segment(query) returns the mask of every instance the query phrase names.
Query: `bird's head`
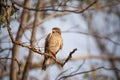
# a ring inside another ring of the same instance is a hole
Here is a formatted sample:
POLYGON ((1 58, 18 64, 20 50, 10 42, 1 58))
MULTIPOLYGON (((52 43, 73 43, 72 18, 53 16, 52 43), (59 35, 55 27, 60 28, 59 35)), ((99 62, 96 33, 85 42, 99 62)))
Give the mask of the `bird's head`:
POLYGON ((61 34, 61 32, 60 28, 56 27, 52 28, 52 33, 56 33, 61 34))

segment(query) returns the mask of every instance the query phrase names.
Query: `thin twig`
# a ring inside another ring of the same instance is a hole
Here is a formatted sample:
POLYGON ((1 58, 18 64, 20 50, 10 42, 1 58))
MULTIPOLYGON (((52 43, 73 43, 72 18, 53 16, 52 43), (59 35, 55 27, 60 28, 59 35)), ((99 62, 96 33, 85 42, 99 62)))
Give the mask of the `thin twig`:
POLYGON ((14 1, 11 3, 18 5, 18 6, 23 8, 26 9, 33 11, 52 11, 63 12, 67 12, 78 13, 82 13, 92 6, 96 3, 97 3, 97 0, 96 0, 90 4, 85 8, 81 10, 82 9, 70 10, 64 10, 52 9, 37 9, 26 7, 14 1))
POLYGON ((76 52, 74 51, 77 51, 77 48, 75 48, 75 50, 74 48, 72 52, 70 52, 70 53, 68 57, 67 57, 65 61, 62 65, 63 67, 68 61, 69 60, 72 58, 72 54, 76 52))
MULTIPOLYGON (((76 70, 71 72, 69 75, 71 75, 77 72, 77 70, 78 72, 80 68, 84 65, 85 61, 84 59, 81 65, 80 63, 80 65, 76 70)), ((56 78, 55 80, 57 80, 61 77, 62 77, 63 74, 69 70, 73 68, 70 68, 66 70, 61 72, 56 78)))
POLYGON ((6 57, 0 57, 0 60, 4 59, 8 59, 16 61, 18 65, 19 70, 18 71, 18 75, 20 72, 20 67, 21 65, 17 59, 10 58, 6 57))
POLYGON ((74 71, 69 74, 71 75, 79 71, 82 66, 83 66, 85 62, 85 58, 82 63, 83 64, 80 64, 78 68, 74 71))
POLYGON ((12 50, 12 48, 7 48, 1 49, 0 47, 0 52, 2 52, 8 50, 12 50))
POLYGON ((73 68, 68 68, 70 69, 65 70, 58 74, 58 75, 55 80, 56 80, 62 75, 66 72, 70 70, 71 69, 73 68))
POLYGON ((86 71, 75 73, 73 74, 60 77, 58 80, 65 79, 70 78, 68 77, 73 77, 74 76, 83 74, 88 73, 102 69, 107 70, 115 70, 120 72, 120 70, 116 68, 106 68, 103 66, 99 67, 98 68, 86 71))
POLYGON ((108 37, 106 36, 102 36, 94 34, 84 32, 76 31, 63 31, 63 33, 67 33, 65 32, 70 33, 78 33, 86 35, 91 36, 98 38, 107 40, 119 46, 120 46, 120 43, 115 41, 114 41, 108 37))

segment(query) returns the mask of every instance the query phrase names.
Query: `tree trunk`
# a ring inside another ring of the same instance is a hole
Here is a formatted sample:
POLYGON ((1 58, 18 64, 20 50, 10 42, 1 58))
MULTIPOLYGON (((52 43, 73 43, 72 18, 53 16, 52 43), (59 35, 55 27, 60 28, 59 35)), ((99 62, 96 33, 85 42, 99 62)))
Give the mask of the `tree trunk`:
MULTIPOLYGON (((31 37, 30 45, 33 47, 35 47, 36 37, 37 29, 38 29, 37 25, 39 21, 41 13, 42 12, 36 12, 35 17, 35 19, 33 25, 33 29, 31 37)), ((31 65, 34 52, 31 50, 30 49, 29 54, 24 70, 22 80, 27 80, 28 75, 29 71, 31 65)), ((43 2, 42 0, 41 0, 39 0, 37 4, 36 9, 40 9, 41 6, 42 8, 43 2)))
MULTIPOLYGON (((24 8, 21 18, 21 22, 19 27, 18 32, 16 36, 16 40, 15 38, 16 41, 21 41, 21 40, 23 33, 23 28, 24 28, 27 21, 28 15, 28 10, 25 10, 24 8)), ((10 77, 10 80, 17 80, 17 68, 18 66, 16 61, 12 60, 11 63, 10 77)), ((17 59, 18 61, 18 59, 19 45, 15 44, 13 46, 12 53, 12 57, 13 59, 17 59)), ((25 0, 24 4, 26 7, 29 6, 29 0, 25 0)))

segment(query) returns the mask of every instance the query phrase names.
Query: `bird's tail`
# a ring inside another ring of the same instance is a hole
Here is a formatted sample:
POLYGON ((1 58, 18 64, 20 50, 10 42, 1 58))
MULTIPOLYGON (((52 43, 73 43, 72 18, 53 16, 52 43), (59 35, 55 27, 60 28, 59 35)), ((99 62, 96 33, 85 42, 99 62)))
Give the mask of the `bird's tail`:
POLYGON ((42 70, 46 70, 47 63, 48 59, 45 55, 44 57, 44 60, 42 66, 42 70))

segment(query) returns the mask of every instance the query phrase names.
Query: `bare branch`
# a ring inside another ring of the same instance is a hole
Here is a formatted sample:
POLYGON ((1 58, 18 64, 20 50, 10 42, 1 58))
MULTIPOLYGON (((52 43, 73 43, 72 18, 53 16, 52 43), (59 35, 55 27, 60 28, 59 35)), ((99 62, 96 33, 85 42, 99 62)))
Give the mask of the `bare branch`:
POLYGON ((56 80, 62 75, 66 72, 70 70, 71 69, 73 68, 69 68, 69 69, 63 71, 59 74, 58 75, 55 80, 56 80))
MULTIPOLYGON (((35 47, 36 39, 36 35, 38 27, 36 26, 34 26, 38 23, 40 15, 41 15, 41 12, 36 12, 35 14, 35 18, 33 26, 32 35, 31 36, 30 45, 33 47, 35 47)), ((26 80, 27 79, 30 68, 32 61, 32 60, 34 53, 32 50, 29 50, 29 54, 26 62, 23 74, 22 80, 26 80)), ((37 4, 36 9, 39 9, 39 7, 43 6, 43 1, 41 1, 39 0, 37 4)))
POLYGON ((65 34, 66 32, 69 33, 67 32, 74 33, 78 33, 86 35, 95 37, 100 39, 104 39, 109 41, 119 46, 120 46, 120 43, 118 42, 116 42, 106 36, 102 36, 95 34, 88 33, 84 32, 76 31, 63 31, 65 34))
POLYGON ((81 10, 81 7, 80 9, 72 10, 64 10, 52 9, 37 9, 26 7, 14 1, 11 3, 18 5, 18 6, 23 8, 26 9, 33 11, 52 11, 63 12, 67 12, 78 13, 82 13, 92 6, 96 3, 97 3, 97 0, 96 0, 90 4, 85 8, 81 10))
POLYGON ((12 50, 12 48, 3 48, 5 49, 0 48, 0 52, 2 52, 8 50, 12 50))
POLYGON ((69 53, 69 55, 65 60, 64 62, 61 62, 54 57, 50 55, 45 53, 45 56, 47 56, 54 60, 55 62, 56 63, 62 67, 72 58, 72 54, 76 52, 74 51, 77 51, 77 48, 76 48, 74 49, 73 50, 73 51, 69 53))
MULTIPOLYGON (((120 61, 120 57, 116 57, 105 55, 91 55, 85 54, 87 55, 76 56, 75 58, 75 56, 70 59, 69 61, 73 61, 71 62, 79 60, 84 60, 83 63, 78 67, 82 68, 81 67, 85 62, 85 60, 94 59, 98 60, 102 60, 106 61, 110 59, 114 60, 115 61, 120 61)), ((37 63, 32 63, 31 69, 40 68, 43 61, 41 61, 37 63)), ((58 59, 59 62, 64 62, 66 58, 64 59, 58 59)), ((54 62, 49 65, 55 64, 55 62, 54 62)))
POLYGON ((120 72, 120 70, 116 68, 107 68, 103 66, 96 68, 91 70, 80 72, 68 75, 60 77, 58 80, 65 79, 69 78, 74 76, 83 74, 88 73, 102 69, 107 70, 115 70, 119 72, 120 72))
POLYGON ((81 67, 85 64, 85 58, 82 63, 83 64, 80 64, 78 68, 74 71, 69 74, 73 74, 79 71, 81 67))
MULTIPOLYGON (((116 57, 104 55, 83 55, 79 56, 71 58, 70 62, 71 61, 81 60, 85 60, 83 62, 76 70, 77 72, 77 69, 80 69, 82 65, 83 65, 86 59, 95 59, 108 60, 110 58, 114 60, 116 60, 120 61, 120 57, 116 57)), ((43 65, 41 65, 43 61, 41 61, 37 63, 32 63, 30 67, 31 71, 33 69, 39 68, 43 65)), ((8 72, 4 72, 6 73, 2 75, 5 76, 9 74, 8 72)), ((69 70, 73 68, 71 68, 66 70, 63 72, 63 74, 69 70)), ((62 59, 57 62, 61 61, 65 61, 65 59, 62 59)), ((61 76, 58 76, 57 75, 56 80, 59 79, 57 78, 61 76)), ((20 71, 20 72, 24 72, 22 71, 24 70, 20 71)), ((2 76, 1 74, 0 77, 2 76)), ((44 53, 43 52, 43 54, 44 54, 44 53)), ((22 63, 21 62, 21 64, 22 64, 22 63)), ((54 63, 53 62, 53 64, 54 64, 54 63)), ((60 64, 61 64, 61 63, 60 62, 60 64)), ((61 72, 61 74, 62 74, 62 73, 61 72)))
POLYGON ((20 67, 21 65, 17 59, 10 58, 6 57, 0 57, 0 60, 5 59, 9 59, 17 62, 19 70, 18 69, 18 74, 20 74, 20 67))
POLYGON ((68 57, 67 57, 65 61, 62 65, 63 67, 68 61, 69 60, 72 58, 72 54, 76 52, 74 51, 77 51, 77 48, 75 48, 75 50, 74 48, 72 52, 70 52, 70 53, 68 57))
MULTIPOLYGON (((49 15, 43 19, 39 21, 38 22, 35 26, 37 26, 43 23, 48 20, 53 18, 54 17, 61 16, 69 14, 69 12, 63 12, 61 13, 54 13, 49 15)), ((32 23, 28 25, 27 25, 24 30, 25 31, 27 29, 31 29, 33 27, 33 23, 32 23)))
MULTIPOLYGON (((84 65, 85 61, 85 60, 81 63, 83 64, 79 64, 81 65, 74 71, 69 74, 71 75, 79 71, 80 68, 84 65)), ((58 75, 55 80, 57 80, 66 72, 72 68, 68 69, 64 71, 63 71, 59 74, 58 75)))
POLYGON ((118 56, 114 57, 109 55, 110 56, 106 55, 101 55, 103 54, 99 55, 89 55, 87 54, 85 55, 74 57, 70 60, 75 60, 88 59, 97 59, 108 60, 108 59, 120 61, 120 57, 116 57, 118 56))

